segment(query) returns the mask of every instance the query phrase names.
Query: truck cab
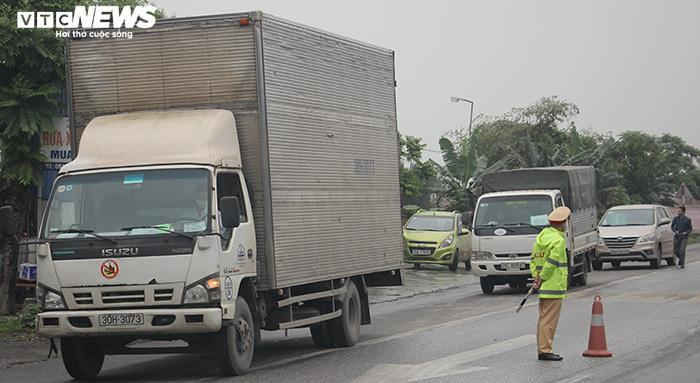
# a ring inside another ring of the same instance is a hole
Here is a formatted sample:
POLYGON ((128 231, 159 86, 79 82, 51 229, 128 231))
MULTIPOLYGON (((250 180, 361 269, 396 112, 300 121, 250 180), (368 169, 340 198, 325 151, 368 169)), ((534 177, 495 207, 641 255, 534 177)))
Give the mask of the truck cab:
POLYGON ((484 293, 491 293, 496 285, 507 284, 514 288, 524 288, 530 278, 529 265, 532 247, 539 232, 548 225, 547 216, 555 207, 564 206, 560 191, 554 190, 539 190, 534 191, 486 193, 478 199, 474 215, 472 241, 472 270, 480 279, 484 293))
POLYGON ((573 211, 566 227, 567 250, 570 284, 586 285, 591 260, 595 257, 597 238, 596 224, 595 173, 591 166, 565 166, 561 167, 515 169, 486 174, 482 178, 482 192, 477 201, 472 224, 472 272, 479 277, 482 290, 485 294, 492 294, 495 286, 507 284, 512 288, 523 289, 531 279, 529 264, 534 243, 539 232, 549 225, 548 216, 556 207, 567 206, 573 211))
POLYGON ((61 338, 61 349, 66 367, 72 376, 87 377, 96 375, 106 354, 128 353, 130 343, 138 338, 188 339, 193 348, 226 329, 225 322, 238 319, 250 331, 238 333, 238 339, 252 345, 254 324, 249 310, 255 303, 239 300, 239 289, 253 281, 256 276, 255 231, 250 201, 240 160, 233 116, 229 111, 198 110, 193 111, 141 112, 101 117, 93 120, 83 135, 80 153, 76 159, 62 168, 56 180, 40 232, 40 239, 46 241, 38 250, 38 299, 43 311, 38 317, 38 331, 43 336, 61 338), (122 133, 126 127, 139 131, 144 143, 131 142, 131 136, 122 133))

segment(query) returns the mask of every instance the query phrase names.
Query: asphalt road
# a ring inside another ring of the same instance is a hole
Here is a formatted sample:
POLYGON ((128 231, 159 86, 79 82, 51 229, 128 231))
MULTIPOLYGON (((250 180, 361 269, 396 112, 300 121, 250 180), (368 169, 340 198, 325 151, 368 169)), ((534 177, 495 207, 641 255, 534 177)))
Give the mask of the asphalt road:
MULTIPOLYGON (((224 378, 217 376, 216 364, 207 357, 192 355, 166 356, 109 356, 100 377, 101 381, 158 382, 228 381, 233 382, 445 382, 479 381, 484 382, 698 382, 700 372, 700 263, 690 263, 685 270, 668 267, 653 271, 631 263, 619 270, 608 269, 590 274, 588 287, 574 289, 565 302, 554 347, 566 360, 558 363, 537 361, 535 344, 536 298, 517 315, 513 312, 523 294, 506 288, 499 288, 493 296, 482 295, 476 278, 462 275, 465 284, 445 291, 372 305, 374 324, 364 327, 361 342, 353 348, 324 350, 314 347, 306 329, 280 333, 265 333, 254 363, 254 371, 244 377, 224 378), (608 347, 615 357, 607 359, 591 359, 580 356, 587 346, 593 296, 599 293, 603 298, 608 347)), ((49 361, 0 370, 0 382, 60 382, 71 381, 58 358, 49 361)), ((700 248, 694 247, 689 253, 689 261, 700 260, 700 248)), ((449 273, 442 268, 420 272, 449 273)))

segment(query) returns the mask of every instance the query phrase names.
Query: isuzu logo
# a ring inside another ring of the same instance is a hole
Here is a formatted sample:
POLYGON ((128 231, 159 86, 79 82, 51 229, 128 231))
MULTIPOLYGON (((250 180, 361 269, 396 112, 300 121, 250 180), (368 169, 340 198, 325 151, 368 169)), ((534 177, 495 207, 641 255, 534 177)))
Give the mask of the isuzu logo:
POLYGON ((102 256, 106 257, 129 256, 135 256, 139 253, 139 248, 133 247, 128 248, 112 248, 102 249, 102 256))

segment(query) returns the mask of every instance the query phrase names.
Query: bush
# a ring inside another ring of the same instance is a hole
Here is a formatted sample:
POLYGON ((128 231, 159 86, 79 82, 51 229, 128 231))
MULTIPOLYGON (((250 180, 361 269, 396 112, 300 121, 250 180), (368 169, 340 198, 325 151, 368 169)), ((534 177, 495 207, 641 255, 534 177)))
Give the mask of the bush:
POLYGON ((36 315, 40 312, 40 308, 38 304, 34 303, 24 304, 22 311, 18 315, 19 321, 24 329, 36 329, 36 315))

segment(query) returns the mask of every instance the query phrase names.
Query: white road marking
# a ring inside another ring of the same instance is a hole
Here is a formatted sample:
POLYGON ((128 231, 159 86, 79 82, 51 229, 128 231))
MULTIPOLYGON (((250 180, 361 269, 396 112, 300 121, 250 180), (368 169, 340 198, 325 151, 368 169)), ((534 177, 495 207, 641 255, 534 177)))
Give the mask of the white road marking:
POLYGON ((414 382, 441 377, 487 370, 487 367, 479 367, 463 368, 465 364, 481 359, 496 355, 534 344, 536 340, 535 336, 531 334, 470 350, 414 365, 408 364, 381 364, 374 367, 358 378, 352 383, 363 383, 380 382, 384 383, 403 382, 414 382))
POLYGON ((581 382, 587 380, 593 376, 589 374, 585 374, 587 375, 582 375, 576 376, 566 380, 560 382, 563 383, 576 383, 581 382))
MULTIPOLYGON (((514 312, 514 307, 502 310, 494 311, 456 320, 423 327, 392 335, 371 339, 361 342, 356 345, 362 347, 383 343, 412 336, 427 331, 444 328, 457 326, 469 322, 491 316, 500 314, 514 312)), ((346 351, 350 349, 338 348, 321 350, 297 356, 282 359, 272 362, 252 367, 250 371, 257 371, 281 366, 340 351, 346 351)), ((618 280, 612 281, 599 286, 585 288, 570 294, 569 297, 575 297, 586 294, 592 290, 600 290, 607 287, 623 283, 632 280, 640 279, 654 273, 664 271, 661 270, 636 276, 632 276, 618 280)), ((531 307, 537 305, 537 301, 525 304, 524 308, 531 307)))

